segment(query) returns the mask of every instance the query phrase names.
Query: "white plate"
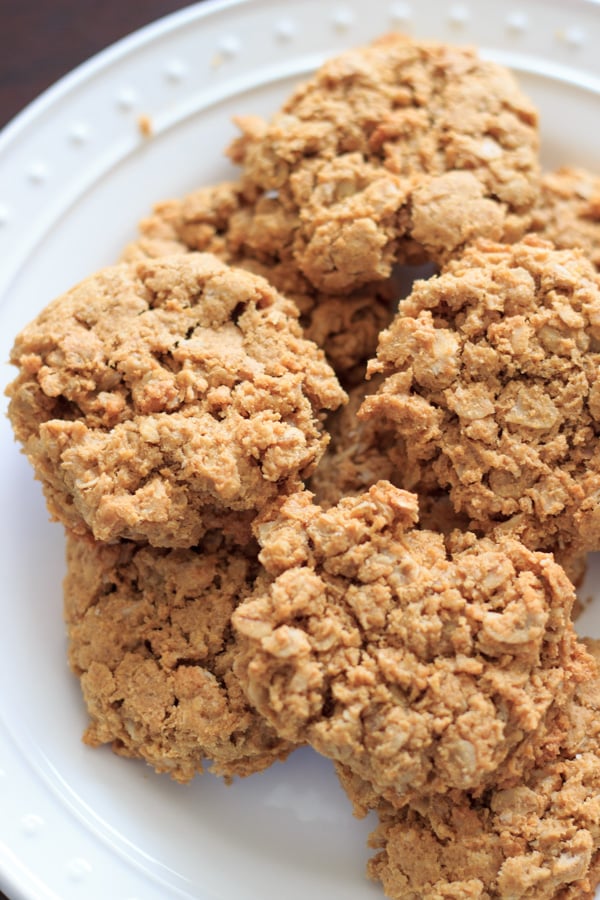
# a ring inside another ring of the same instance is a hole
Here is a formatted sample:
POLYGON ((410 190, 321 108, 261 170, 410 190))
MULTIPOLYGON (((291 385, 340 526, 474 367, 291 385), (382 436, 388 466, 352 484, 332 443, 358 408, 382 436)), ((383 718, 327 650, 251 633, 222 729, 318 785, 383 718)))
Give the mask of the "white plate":
MULTIPOLYGON (((153 202, 226 177, 231 171, 221 152, 235 132, 229 120, 234 113, 269 114, 297 80, 327 56, 395 28, 421 36, 479 45, 485 55, 512 66, 541 110, 543 157, 547 167, 566 162, 600 168, 600 7, 589 0, 521 0, 517 3, 365 0, 227 0, 190 7, 130 37, 75 71, 36 101, 0 135, 0 359, 6 360, 15 333, 57 294, 97 268, 114 261, 153 202), (141 114, 151 117, 154 137, 144 139, 137 124, 141 114)), ((303 900, 307 897, 364 900, 383 896, 365 877, 366 837, 374 822, 354 820, 329 764, 305 749, 286 762, 229 788, 207 774, 184 788, 138 763, 84 747, 78 740, 86 722, 77 682, 68 672, 61 612, 63 537, 60 527, 49 524, 39 489, 1 416, 0 555, 0 884, 13 899, 160 900, 171 897, 303 900)), ((581 632, 600 635, 600 613, 592 606, 581 620, 581 632)), ((600 586, 600 568, 593 565, 585 596, 600 586)), ((14 376, 4 365, 3 385, 14 376)))

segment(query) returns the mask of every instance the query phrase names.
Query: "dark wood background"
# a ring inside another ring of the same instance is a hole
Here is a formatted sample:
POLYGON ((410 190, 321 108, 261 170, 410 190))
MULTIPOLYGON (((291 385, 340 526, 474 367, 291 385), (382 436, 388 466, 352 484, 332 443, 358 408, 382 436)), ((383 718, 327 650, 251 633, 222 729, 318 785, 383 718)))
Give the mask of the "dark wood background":
POLYGON ((0 34, 2 38, 2 51, 0 55, 0 128, 41 92, 73 68, 113 42, 151 21, 192 4, 175 0, 66 0, 0 0, 0 34))
MULTIPOLYGON (((0 55, 0 128, 44 90, 73 68, 110 44, 151 21, 192 4, 176 0, 85 0, 0 0, 0 34, 2 38, 2 51, 0 55)), ((6 896, 0 889, 0 900, 10 900, 6 896)))

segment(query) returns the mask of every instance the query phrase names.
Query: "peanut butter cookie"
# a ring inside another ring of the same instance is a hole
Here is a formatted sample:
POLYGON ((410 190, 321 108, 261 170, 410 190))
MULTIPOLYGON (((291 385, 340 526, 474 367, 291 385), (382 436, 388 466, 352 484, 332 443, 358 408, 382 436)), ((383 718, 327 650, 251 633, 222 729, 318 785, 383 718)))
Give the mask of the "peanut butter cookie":
MULTIPOLYGON (((396 900, 448 900, 452 898, 479 900, 593 900, 600 877, 600 679, 597 668, 588 681, 578 687, 574 698, 556 720, 545 744, 537 749, 537 764, 520 784, 498 789, 494 787, 480 799, 455 791, 445 797, 425 798, 400 811, 384 804, 379 809, 380 825, 371 838, 372 847, 381 848, 368 867, 372 877, 382 882, 387 896, 396 900)), ((597 642, 589 644, 598 660, 600 647, 597 642)))
POLYGON ((561 696, 571 696, 577 679, 576 642, 570 619, 575 590, 551 555, 531 552, 511 537, 496 542, 455 531, 447 540, 442 534, 414 527, 418 517, 417 497, 380 481, 361 496, 345 499, 326 512, 315 506, 308 491, 291 496, 255 524, 262 561, 272 581, 239 606, 232 617, 242 645, 235 666, 251 703, 288 741, 305 741, 372 784, 379 794, 400 805, 412 796, 458 788, 482 791, 506 768, 517 774, 529 761, 529 739, 544 727, 549 708, 561 696))
POLYGON ((80 535, 91 531, 97 540, 146 540, 156 546, 193 547, 207 530, 219 526, 247 541, 249 521, 266 502, 297 485, 310 474, 328 442, 322 427, 323 412, 338 407, 346 398, 321 350, 302 336, 295 307, 262 278, 225 265, 211 255, 190 253, 109 268, 91 277, 49 305, 17 338, 11 356, 20 373, 9 389, 11 423, 43 485, 51 514, 80 535))
MULTIPOLYGON (((268 123, 253 117, 238 120, 242 133, 229 150, 232 160, 241 165, 244 185, 267 193, 294 240, 288 241, 300 271, 321 291, 348 292, 362 285, 389 277, 394 263, 426 258, 441 263, 477 236, 513 241, 528 229, 539 188, 537 113, 506 68, 482 60, 474 50, 390 34, 366 47, 348 51, 325 63, 312 78, 300 86, 268 123)), ((263 228, 255 221, 255 242, 263 228)))
POLYGON ((69 662, 79 678, 91 721, 83 739, 93 747, 108 742, 121 755, 143 758, 159 772, 167 772, 178 781, 187 781, 202 770, 204 757, 211 760, 211 771, 226 777, 252 774, 285 757, 292 749, 248 704, 231 666, 237 652, 230 619, 235 607, 251 589, 258 567, 252 548, 235 547, 215 532, 206 536, 202 545, 193 549, 162 549, 125 542, 109 545, 70 535, 67 540, 68 569, 64 584, 64 605, 69 641, 69 662))
POLYGON ((470 517, 474 527, 488 533, 498 529, 516 535, 533 549, 583 552, 600 548, 600 352, 600 285, 593 266, 578 249, 560 251, 535 236, 510 246, 479 241, 460 258, 449 263, 440 276, 416 283, 390 328, 381 335, 377 359, 370 364, 370 372, 386 378, 378 393, 367 398, 358 414, 375 420, 380 431, 384 422, 402 446, 409 467, 437 479, 439 485, 448 488, 455 509, 470 517))
POLYGON ((156 204, 153 214, 139 223, 140 237, 125 248, 123 255, 125 262, 153 258, 171 253, 192 251, 211 252, 224 261, 264 277, 278 290, 297 304, 305 337, 320 345, 338 375, 350 384, 363 376, 365 362, 375 353, 379 333, 391 320, 398 291, 393 280, 364 286, 350 294, 338 295, 316 290, 300 271, 292 253, 294 222, 284 215, 276 199, 255 189, 245 189, 241 183, 225 182, 218 185, 202 188, 180 199, 173 199, 156 204))

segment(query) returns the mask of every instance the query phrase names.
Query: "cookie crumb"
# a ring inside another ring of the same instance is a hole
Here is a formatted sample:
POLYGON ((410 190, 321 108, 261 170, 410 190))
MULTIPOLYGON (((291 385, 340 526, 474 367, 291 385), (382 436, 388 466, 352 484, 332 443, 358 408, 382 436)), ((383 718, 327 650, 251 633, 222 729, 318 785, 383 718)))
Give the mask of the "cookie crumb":
POLYGON ((154 132, 153 122, 150 116, 146 114, 141 114, 137 120, 138 128, 141 135, 145 138, 151 138, 154 132))

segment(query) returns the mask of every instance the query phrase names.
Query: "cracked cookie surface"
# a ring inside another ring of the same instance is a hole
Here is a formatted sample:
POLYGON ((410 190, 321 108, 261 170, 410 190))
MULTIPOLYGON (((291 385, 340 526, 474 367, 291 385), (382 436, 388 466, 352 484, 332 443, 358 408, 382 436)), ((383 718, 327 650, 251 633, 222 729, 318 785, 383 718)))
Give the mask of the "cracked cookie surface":
POLYGON ((246 541, 250 519, 263 504, 296 485, 310 473, 328 442, 322 427, 323 411, 338 407, 346 397, 320 349, 302 337, 295 307, 262 278, 225 265, 212 255, 193 253, 108 268, 91 277, 49 305, 16 339, 11 358, 20 373, 9 389, 9 414, 15 431, 42 482, 51 513, 77 534, 91 531, 96 539, 108 541, 126 538, 164 546, 194 547, 205 531, 218 526, 246 541))
POLYGON ((440 490, 436 483, 413 483, 402 445, 387 429, 380 430, 376 421, 358 418, 357 414, 366 397, 376 392, 381 379, 375 378, 370 381, 361 383, 348 390, 349 402, 327 418, 326 427, 331 441, 306 487, 314 494, 315 503, 324 508, 332 507, 345 497, 359 495, 379 481, 384 480, 417 494, 419 505, 419 527, 448 534, 455 529, 468 530, 468 518, 455 512, 446 492, 440 490))
POLYGON ((237 604, 251 589, 258 567, 254 548, 238 548, 214 533, 206 536, 202 546, 192 549, 163 549, 126 542, 110 545, 71 535, 67 537, 67 573, 64 584, 64 611, 69 641, 69 662, 80 682, 90 721, 83 740, 94 747, 107 742, 121 755, 143 758, 159 772, 167 772, 178 781, 187 781, 202 770, 204 758, 211 761, 211 771, 226 777, 248 775, 286 757, 293 745, 279 739, 273 729, 250 707, 232 670, 236 649, 230 618, 237 604))
MULTIPOLYGON (((597 667, 585 684, 579 685, 573 699, 556 719, 544 745, 536 748, 537 764, 522 782, 511 787, 492 789, 479 800, 458 791, 434 800, 424 798, 399 811, 384 803, 379 809, 380 823, 369 842, 380 851, 369 863, 369 874, 382 883, 387 896, 396 900, 449 900, 455 898, 478 900, 593 900, 600 877, 600 677, 597 667)), ((596 641, 587 643, 597 662, 600 658, 600 644, 596 641)))
MULTIPOLYGON (((411 465, 403 443, 384 423, 375 418, 359 418, 358 413, 366 398, 375 394, 383 382, 379 375, 366 382, 362 382, 348 390, 349 402, 327 418, 326 428, 330 436, 330 442, 314 473, 307 482, 307 488, 314 493, 316 503, 325 508, 331 507, 345 497, 360 494, 381 479, 417 494, 419 503, 419 527, 448 534, 455 529, 463 531, 472 530, 473 526, 466 514, 456 512, 446 490, 440 488, 428 471, 411 465)), ((578 588, 583 581, 587 566, 587 554, 568 546, 554 550, 555 559, 563 568, 574 585, 578 588)), ((578 601, 577 610, 582 609, 578 601)))
POLYGON ((320 290, 343 292, 389 276, 394 263, 426 258, 441 262, 476 236, 513 241, 526 232, 539 187, 537 115, 508 70, 480 59, 474 50, 430 42, 420 42, 392 33, 366 47, 350 50, 326 62, 311 79, 299 86, 268 123, 252 116, 238 120, 242 133, 229 150, 232 160, 242 166, 243 183, 266 192, 293 233, 292 252, 300 270, 320 290))
POLYGON ((460 259, 450 262, 438 277, 416 283, 391 326, 381 335, 377 359, 370 364, 370 371, 386 378, 378 393, 367 398, 358 415, 375 418, 379 429, 384 423, 402 444, 408 466, 420 469, 448 489, 455 509, 470 516, 474 527, 488 533, 497 530, 516 535, 533 549, 583 552, 600 547, 600 400, 600 289, 597 274, 580 250, 559 251, 535 236, 510 246, 484 242, 475 243, 460 259))
POLYGON ((541 180, 540 200, 534 210, 531 229, 552 242, 560 249, 581 248, 596 268, 600 270, 600 177, 584 169, 566 166, 544 174, 541 180))
POLYGON ((153 214, 140 222, 138 239, 124 249, 124 261, 136 261, 177 252, 199 251, 213 253, 226 262, 263 276, 278 290, 297 304, 305 336, 320 346, 338 375, 351 383, 363 374, 365 361, 375 353, 379 332, 391 321, 395 287, 393 283, 379 283, 362 287, 350 294, 338 295, 316 290, 300 271, 294 259, 291 248, 294 233, 293 219, 283 214, 276 199, 252 188, 245 189, 241 182, 230 181, 199 189, 183 197, 156 204, 153 214))
POLYGON ((528 741, 543 725, 552 701, 573 691, 576 679, 575 636, 569 619, 575 591, 550 554, 533 553, 510 537, 497 542, 455 532, 447 539, 441 534, 413 527, 418 519, 417 497, 381 481, 360 496, 345 499, 327 511, 315 506, 308 491, 291 496, 255 524, 263 564, 273 580, 237 608, 232 620, 242 642, 235 668, 253 705, 288 740, 307 741, 320 752, 345 765, 393 802, 402 803, 411 795, 445 791, 453 787, 483 790, 503 767, 516 772, 527 763, 528 741))

